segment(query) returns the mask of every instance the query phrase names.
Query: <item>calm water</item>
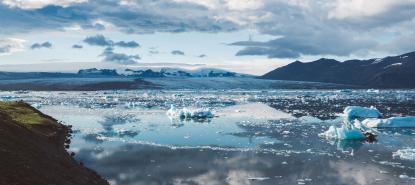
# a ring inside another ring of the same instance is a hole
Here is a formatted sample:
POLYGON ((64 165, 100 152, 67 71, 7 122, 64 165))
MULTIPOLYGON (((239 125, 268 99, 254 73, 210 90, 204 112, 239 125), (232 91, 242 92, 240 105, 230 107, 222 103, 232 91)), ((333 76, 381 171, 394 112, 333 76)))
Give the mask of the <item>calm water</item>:
POLYGON ((113 184, 232 184, 398 184, 415 184, 415 161, 400 159, 392 154, 400 149, 415 148, 415 129, 385 129, 379 130, 378 140, 372 144, 362 141, 343 141, 329 140, 317 136, 331 125, 340 125, 342 120, 336 116, 347 105, 362 105, 373 104, 387 115, 406 115, 414 113, 415 91, 357 91, 353 92, 345 91, 208 91, 108 91, 106 92, 0 92, 0 98, 10 100, 24 99, 44 112, 67 124, 72 124, 75 132, 70 150, 76 153, 76 159, 98 172, 113 184), (165 114, 171 104, 180 107, 203 107, 211 109, 216 117, 203 121, 171 119, 165 114))

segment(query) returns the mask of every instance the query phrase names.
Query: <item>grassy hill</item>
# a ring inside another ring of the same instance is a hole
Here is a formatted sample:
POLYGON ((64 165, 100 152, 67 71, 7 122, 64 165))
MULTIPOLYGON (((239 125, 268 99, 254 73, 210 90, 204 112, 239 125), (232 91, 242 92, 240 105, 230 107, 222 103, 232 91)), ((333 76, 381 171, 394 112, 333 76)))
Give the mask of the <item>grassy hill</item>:
POLYGON ((0 181, 2 184, 15 185, 45 185, 54 184, 65 185, 86 184, 94 185, 109 184, 96 173, 84 167, 74 160, 71 156, 65 149, 70 142, 69 137, 71 132, 70 128, 57 122, 55 119, 43 114, 29 105, 23 102, 0 102, 0 181))

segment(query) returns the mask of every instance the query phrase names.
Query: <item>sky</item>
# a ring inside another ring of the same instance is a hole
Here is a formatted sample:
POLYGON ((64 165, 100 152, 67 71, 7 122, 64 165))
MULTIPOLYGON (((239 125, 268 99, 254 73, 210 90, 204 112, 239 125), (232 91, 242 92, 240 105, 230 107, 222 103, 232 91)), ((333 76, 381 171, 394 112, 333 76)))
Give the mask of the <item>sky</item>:
POLYGON ((307 62, 321 58, 333 58, 339 60, 375 58, 415 51, 415 0, 256 0, 0 0, 0 70, 19 71, 75 71, 81 68, 91 67, 106 68, 130 68, 147 66, 154 67, 177 67, 190 68, 213 67, 239 72, 260 75, 296 60, 307 62))

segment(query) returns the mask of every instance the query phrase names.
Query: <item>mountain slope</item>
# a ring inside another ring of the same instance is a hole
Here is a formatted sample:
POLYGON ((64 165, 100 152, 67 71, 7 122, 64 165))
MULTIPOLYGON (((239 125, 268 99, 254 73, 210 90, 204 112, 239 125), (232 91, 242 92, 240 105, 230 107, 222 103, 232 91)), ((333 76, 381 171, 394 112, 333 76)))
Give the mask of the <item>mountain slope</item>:
POLYGON ((286 66, 274 70, 260 77, 266 79, 304 81, 321 82, 343 84, 356 85, 367 88, 415 88, 415 52, 411 52, 403 55, 383 58, 381 59, 357 60, 350 60, 341 62, 331 59, 325 59, 323 58, 312 62, 304 63, 297 61, 286 66))

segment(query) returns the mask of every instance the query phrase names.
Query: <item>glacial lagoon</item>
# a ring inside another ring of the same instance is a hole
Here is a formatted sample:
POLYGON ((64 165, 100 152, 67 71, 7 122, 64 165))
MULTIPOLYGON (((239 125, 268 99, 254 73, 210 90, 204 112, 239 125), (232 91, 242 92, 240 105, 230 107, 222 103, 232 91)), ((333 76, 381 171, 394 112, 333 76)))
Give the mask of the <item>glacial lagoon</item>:
POLYGON ((66 124, 71 125, 74 132, 68 152, 74 152, 76 159, 84 165, 96 171, 112 184, 146 184, 219 184, 316 184, 320 185, 379 184, 415 184, 415 128, 376 128, 377 137, 375 141, 330 139, 318 136, 333 126, 342 125, 342 114, 344 107, 353 105, 378 108, 385 118, 397 116, 406 116, 415 115, 415 91, 405 90, 304 90, 248 91, 237 90, 215 91, 170 91, 150 90, 148 91, 77 91, 43 92, 21 91, 0 92, 0 99, 5 100, 24 100, 44 113, 66 124), (169 117, 166 113, 172 105, 178 108, 203 108, 212 112, 213 117, 206 119, 182 119, 175 117, 169 117))

